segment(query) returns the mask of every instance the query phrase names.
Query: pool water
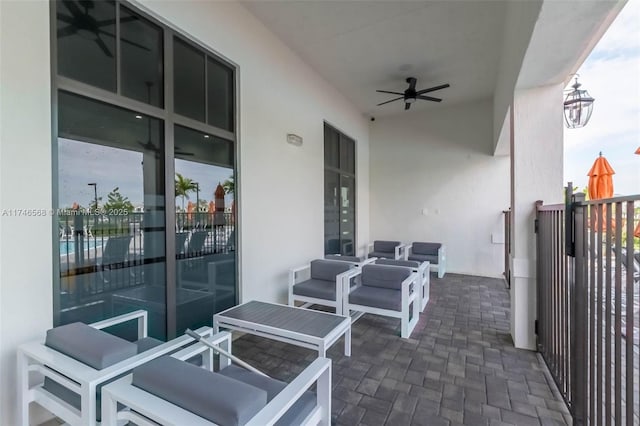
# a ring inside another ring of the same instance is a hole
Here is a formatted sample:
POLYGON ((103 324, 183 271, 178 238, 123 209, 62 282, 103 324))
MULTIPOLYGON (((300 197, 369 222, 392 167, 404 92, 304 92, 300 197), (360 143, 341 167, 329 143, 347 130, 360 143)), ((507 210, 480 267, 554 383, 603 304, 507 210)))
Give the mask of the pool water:
MULTIPOLYGON (((68 240, 66 241, 60 241, 60 254, 63 255, 75 253, 75 240, 68 240)), ((102 246, 102 241, 93 240, 89 240, 84 242, 84 250, 94 249, 94 248, 102 246)))

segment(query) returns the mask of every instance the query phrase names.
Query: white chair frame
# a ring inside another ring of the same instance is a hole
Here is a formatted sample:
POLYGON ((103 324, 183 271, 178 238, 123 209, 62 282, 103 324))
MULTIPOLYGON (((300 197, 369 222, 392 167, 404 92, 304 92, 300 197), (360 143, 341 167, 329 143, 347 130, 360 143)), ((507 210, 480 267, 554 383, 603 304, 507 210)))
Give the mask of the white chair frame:
MULTIPOLYGON (((29 403, 35 402, 68 424, 74 426, 96 426, 96 403, 97 387, 116 377, 128 372, 132 369, 155 358, 172 352, 193 342, 194 338, 184 335, 103 369, 98 370, 44 345, 43 341, 26 343, 19 347, 17 356, 18 380, 18 425, 29 426, 29 403), (81 406, 80 410, 43 388, 45 376, 79 395, 81 399, 81 406), (30 380, 38 382, 30 385, 30 380)), ((147 337, 147 311, 139 310, 91 324, 94 328, 101 329, 133 320, 138 321, 138 338, 147 337)), ((195 331, 201 336, 213 335, 211 327, 203 327, 195 331)))
MULTIPOLYGON (((326 259, 326 257, 325 256, 324 260, 334 261, 345 262, 353 265, 356 267, 361 267, 368 264, 373 264, 378 259, 375 257, 362 259, 360 262, 354 262, 349 260, 333 259, 326 259)), ((333 254, 331 255, 340 257, 342 255, 338 254, 333 254)))
MULTIPOLYGON (((102 412, 103 426, 115 426, 125 421, 131 421, 140 426, 175 425, 203 425, 212 426, 216 424, 132 385, 132 375, 128 375, 103 387, 102 392, 102 412), (118 412, 118 404, 126 407, 118 412)), ((316 406, 301 424, 329 426, 331 421, 331 361, 326 358, 318 358, 304 370, 248 422, 246 426, 263 426, 275 424, 312 385, 316 382, 316 406)), ((184 360, 205 352, 211 359, 214 351, 200 342, 172 355, 176 359, 184 360)), ((220 332, 206 340, 231 354, 231 340, 230 332, 220 332)), ((220 369, 226 368, 232 361, 220 353, 220 369)), ((213 363, 207 363, 205 367, 211 372, 213 363)))
MULTIPOLYGON (((394 258, 396 260, 401 260, 406 258, 406 251, 407 245, 402 243, 399 244, 399 245, 395 247, 394 258)), ((368 243, 366 249, 366 257, 367 255, 368 257, 369 253, 373 252, 374 243, 372 242, 373 243, 368 243)))
MULTIPOLYGON (((430 270, 438 272, 437 273, 438 278, 443 278, 446 272, 446 248, 444 244, 442 244, 438 251, 438 264, 430 264, 430 270)), ((413 244, 407 244, 405 250, 404 259, 408 261, 408 256, 410 256, 412 252, 412 248, 413 244)))
MULTIPOLYGON (((419 264, 418 268, 410 267, 413 270, 411 271, 417 274, 420 285, 421 291, 420 308, 420 312, 423 312, 427 305, 430 297, 430 262, 418 262, 419 264)), ((394 265, 380 265, 383 266, 402 267, 406 267, 408 266, 394 265)))
POLYGON ((331 300, 311 297, 294 294, 293 289, 294 285, 295 285, 310 278, 310 272, 311 264, 309 264, 291 269, 289 272, 288 285, 288 306, 296 306, 295 301, 304 303, 298 307, 307 308, 313 305, 320 305, 334 308, 337 315, 343 315, 342 286, 343 278, 351 271, 346 271, 336 276, 335 285, 336 283, 336 300, 332 301, 331 300))
POLYGON ((415 290, 420 286, 418 274, 414 272, 401 283, 401 311, 385 309, 364 305, 354 304, 349 302, 349 293, 354 289, 360 286, 360 283, 353 288, 349 285, 351 279, 360 277, 363 269, 356 269, 351 271, 343 277, 342 289, 343 291, 343 315, 350 315, 353 323, 365 313, 368 313, 395 318, 401 319, 401 338, 409 338, 418 321, 421 307, 421 301, 419 297, 419 292, 415 290))

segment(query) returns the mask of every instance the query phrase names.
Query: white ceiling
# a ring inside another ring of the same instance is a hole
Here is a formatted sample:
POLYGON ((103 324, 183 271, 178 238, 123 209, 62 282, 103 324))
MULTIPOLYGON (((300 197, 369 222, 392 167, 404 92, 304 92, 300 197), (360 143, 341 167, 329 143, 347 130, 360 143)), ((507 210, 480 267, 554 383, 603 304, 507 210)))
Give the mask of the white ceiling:
POLYGON ((504 29, 506 1, 400 1, 324 1, 318 0, 296 1, 277 1, 241 1, 251 12, 321 75, 348 98, 366 115, 380 116, 404 113, 404 104, 400 101, 381 106, 375 105, 395 96, 376 93, 376 89, 402 92, 407 86, 405 79, 410 76, 418 79, 417 90, 449 82, 452 87, 428 94, 445 99, 441 104, 419 101, 412 105, 412 111, 488 98, 492 97, 495 86, 504 29))

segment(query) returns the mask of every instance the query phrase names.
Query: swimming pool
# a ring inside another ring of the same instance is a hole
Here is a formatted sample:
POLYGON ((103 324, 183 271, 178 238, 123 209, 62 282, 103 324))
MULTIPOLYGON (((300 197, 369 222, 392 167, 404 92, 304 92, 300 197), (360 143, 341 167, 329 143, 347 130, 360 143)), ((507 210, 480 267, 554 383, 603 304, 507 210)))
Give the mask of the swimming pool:
MULTIPOLYGON (((65 255, 75 253, 75 240, 67 240, 65 241, 60 241, 60 255, 65 255)), ((84 250, 86 251, 90 249, 98 248, 102 246, 102 241, 98 240, 89 240, 84 242, 84 250)))

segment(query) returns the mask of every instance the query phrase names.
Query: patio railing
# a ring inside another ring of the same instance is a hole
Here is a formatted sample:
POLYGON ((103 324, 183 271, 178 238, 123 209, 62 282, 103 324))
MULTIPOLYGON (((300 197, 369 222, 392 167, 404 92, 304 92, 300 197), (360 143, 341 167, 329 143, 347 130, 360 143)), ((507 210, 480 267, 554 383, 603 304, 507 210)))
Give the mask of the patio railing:
POLYGON ((536 216, 537 234, 538 348, 569 407, 576 425, 636 425, 640 423, 640 361, 639 338, 640 332, 639 283, 640 261, 639 257, 640 239, 634 236, 634 229, 639 219, 637 210, 640 205, 640 195, 584 202, 584 194, 571 194, 571 183, 567 189, 567 204, 548 206, 538 203, 536 216))

